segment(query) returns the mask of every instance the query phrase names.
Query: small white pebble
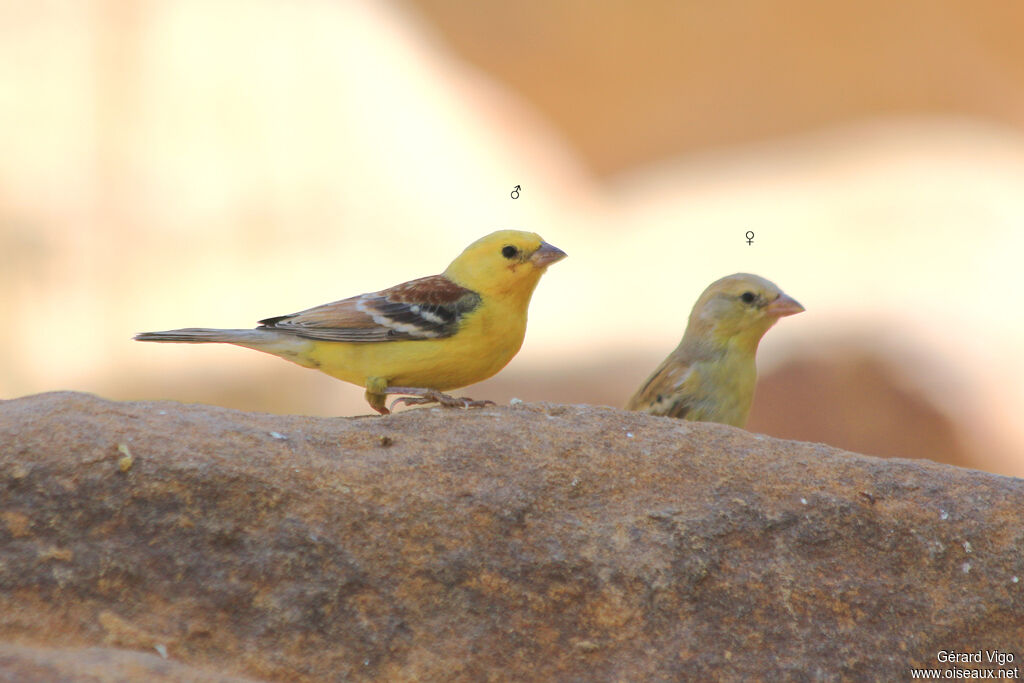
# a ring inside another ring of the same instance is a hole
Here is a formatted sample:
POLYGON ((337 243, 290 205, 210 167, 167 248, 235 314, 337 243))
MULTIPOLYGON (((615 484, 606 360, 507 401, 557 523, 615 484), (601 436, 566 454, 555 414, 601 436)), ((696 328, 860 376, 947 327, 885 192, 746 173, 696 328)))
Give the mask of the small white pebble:
POLYGON ((971 553, 972 549, 971 545, 969 541, 965 541, 963 544, 964 550, 967 553, 971 553))
POLYGON ((155 644, 154 648, 160 655, 164 659, 168 659, 168 654, 166 646, 163 644, 155 644))
POLYGON ((942 509, 940 509, 940 519, 945 520, 946 520, 950 517, 949 516, 948 512, 942 509))
POLYGON ((634 434, 630 432, 627 432, 626 435, 627 438, 633 438, 634 436, 634 434))
POLYGON ((523 403, 523 400, 514 397, 509 400, 510 405, 519 405, 523 403))
POLYGON ((1012 578, 1012 582, 1016 584, 1017 583, 1019 582, 1019 577, 1017 576, 1013 576, 1012 578))
POLYGON ((287 437, 275 431, 270 431, 269 435, 276 439, 283 439, 281 440, 287 439, 287 437))
POLYGON ((164 410, 159 410, 158 413, 160 415, 165 415, 168 413, 164 410))
POLYGON ((364 659, 363 664, 365 666, 369 666, 370 662, 371 661, 367 658, 368 659, 364 659))
POLYGON ((971 569, 971 563, 969 562, 964 562, 961 567, 963 572, 963 573, 968 574, 971 569))
POLYGON ((804 505, 808 505, 808 501, 804 498, 800 498, 800 502, 804 505))
POLYGON ((575 487, 579 485, 580 481, 577 477, 574 477, 571 482, 571 487, 575 487))

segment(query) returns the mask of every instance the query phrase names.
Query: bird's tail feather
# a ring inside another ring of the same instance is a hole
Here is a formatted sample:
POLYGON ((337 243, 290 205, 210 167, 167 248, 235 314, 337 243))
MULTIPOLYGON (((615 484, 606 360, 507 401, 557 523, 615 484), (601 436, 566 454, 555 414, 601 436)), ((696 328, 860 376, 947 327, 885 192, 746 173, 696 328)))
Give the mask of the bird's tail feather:
POLYGON ((235 329, 186 328, 176 330, 139 333, 133 339, 140 341, 183 343, 226 343, 248 348, 284 358, 305 367, 319 367, 319 360, 308 356, 314 346, 312 341, 269 328, 235 329))
POLYGON ((187 328, 174 330, 138 333, 133 338, 138 341, 185 343, 213 343, 250 344, 254 342, 266 341, 267 331, 259 329, 222 329, 200 328, 187 328))

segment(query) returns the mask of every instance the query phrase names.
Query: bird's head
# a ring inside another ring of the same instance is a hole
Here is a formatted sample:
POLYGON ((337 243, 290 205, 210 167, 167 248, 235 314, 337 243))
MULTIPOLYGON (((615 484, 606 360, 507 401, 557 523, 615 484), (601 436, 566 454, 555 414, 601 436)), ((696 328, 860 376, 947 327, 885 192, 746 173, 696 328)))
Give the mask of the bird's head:
POLYGON ((767 279, 752 274, 738 273, 720 279, 710 285, 702 294, 692 309, 686 335, 714 341, 718 345, 731 344, 752 352, 756 350, 761 337, 782 317, 799 313, 806 309, 767 279))
POLYGON ((490 234, 469 245, 445 270, 444 275, 456 283, 473 290, 485 296, 524 296, 528 299, 541 276, 548 266, 565 257, 565 252, 545 242, 535 233, 511 230, 502 230, 490 234))

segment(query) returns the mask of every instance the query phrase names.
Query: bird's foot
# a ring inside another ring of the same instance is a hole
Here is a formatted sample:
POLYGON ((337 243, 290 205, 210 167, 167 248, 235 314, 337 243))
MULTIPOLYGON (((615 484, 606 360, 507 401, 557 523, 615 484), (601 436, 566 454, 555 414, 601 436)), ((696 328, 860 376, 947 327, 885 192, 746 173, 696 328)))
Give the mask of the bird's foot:
POLYGON ((385 393, 394 394, 409 394, 409 396, 402 396, 391 402, 390 409, 394 410, 395 406, 400 404, 407 405, 419 405, 433 403, 437 403, 444 407, 457 407, 461 408, 484 407, 490 405, 497 405, 491 400, 475 400, 464 397, 456 397, 445 394, 433 389, 429 389, 410 387, 388 387, 385 393))

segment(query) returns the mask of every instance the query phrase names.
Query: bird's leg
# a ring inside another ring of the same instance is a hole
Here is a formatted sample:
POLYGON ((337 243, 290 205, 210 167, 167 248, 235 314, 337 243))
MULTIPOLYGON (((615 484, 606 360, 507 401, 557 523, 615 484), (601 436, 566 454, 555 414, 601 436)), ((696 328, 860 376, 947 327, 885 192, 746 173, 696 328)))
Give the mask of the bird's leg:
POLYGON ((417 405, 437 402, 444 407, 460 407, 464 408, 477 407, 482 407, 496 404, 492 401, 486 400, 475 400, 464 397, 455 397, 445 394, 433 389, 410 387, 400 387, 388 386, 384 391, 389 394, 407 394, 411 396, 402 396, 393 400, 390 407, 392 411, 397 404, 417 405))
POLYGON ((385 378, 375 377, 367 378, 365 397, 370 406, 375 410, 382 415, 388 415, 390 412, 386 406, 387 394, 387 382, 385 378))

